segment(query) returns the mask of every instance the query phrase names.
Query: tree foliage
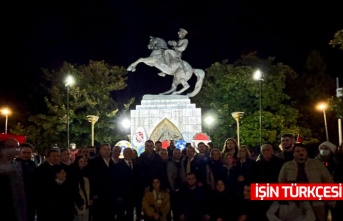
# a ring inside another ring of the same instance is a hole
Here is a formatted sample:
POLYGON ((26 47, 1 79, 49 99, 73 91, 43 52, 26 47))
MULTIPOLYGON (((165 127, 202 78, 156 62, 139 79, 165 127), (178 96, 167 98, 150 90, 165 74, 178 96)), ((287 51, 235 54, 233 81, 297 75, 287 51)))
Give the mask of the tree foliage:
MULTIPOLYGON (((299 110, 299 115, 298 124, 306 128, 312 128, 312 137, 316 137, 310 142, 316 142, 319 140, 323 140, 326 138, 322 136, 325 134, 323 123, 323 115, 320 111, 316 110, 316 106, 321 102, 328 102, 328 100, 335 92, 335 79, 330 76, 327 72, 327 65, 326 63, 318 51, 313 50, 308 57, 306 61, 305 67, 303 73, 290 84, 286 92, 288 94, 291 96, 291 100, 294 107, 299 110)), ((309 133, 307 135, 307 139, 310 139, 309 133)), ((331 116, 328 112, 328 120, 331 116)))
POLYGON ((337 31, 334 36, 334 38, 328 43, 334 47, 339 46, 340 50, 343 50, 343 29, 338 31, 337 31))
MULTIPOLYGON (((329 104, 330 110, 334 111, 336 114, 337 118, 343 119, 343 97, 341 96, 337 97, 333 96, 329 99, 329 104)), ((342 50, 343 52, 343 29, 338 31, 337 31, 334 36, 334 39, 333 39, 328 43, 334 47, 336 46, 340 46, 340 50, 342 50)))
POLYGON ((329 108, 330 110, 335 112, 336 113, 336 117, 342 119, 343 119, 343 98, 342 96, 338 97, 336 97, 332 96, 329 100, 329 108))
MULTIPOLYGON (((262 106, 262 143, 278 143, 280 134, 287 132, 294 134, 298 133, 300 129, 297 125, 298 111, 290 106, 290 97, 283 92, 286 86, 285 82, 290 80, 296 78, 297 74, 289 67, 280 63, 274 64, 274 58, 262 59, 258 58, 254 52, 243 57, 232 65, 226 61, 214 63, 211 67, 206 70, 207 75, 201 92, 194 98, 196 103, 201 107, 204 113, 210 112, 217 116, 216 124, 212 129, 211 133, 215 146, 221 148, 226 138, 231 137, 237 137, 236 122, 231 115, 232 112, 239 111, 245 112, 240 122, 240 143, 251 146, 255 146, 259 144, 259 120, 260 84, 261 82, 262 106), (260 82, 253 79, 253 73, 258 67, 263 73, 263 81, 260 82)), ((204 131, 209 131, 205 127, 204 131)))
MULTIPOLYGON (((127 80, 125 67, 111 66, 102 61, 90 61, 88 65, 75 66, 66 62, 58 71, 43 69, 44 79, 42 84, 42 88, 48 96, 44 97, 48 109, 47 114, 39 114, 28 117, 31 124, 26 130, 26 134, 31 135, 27 138, 38 147, 44 149, 48 148, 51 144, 56 143, 62 147, 66 147, 67 143, 67 94, 69 90, 69 111, 70 133, 70 141, 80 145, 90 145, 91 124, 87 121, 87 115, 94 115, 99 116, 99 120, 95 125, 95 142, 99 143, 106 142, 111 142, 119 138, 115 131, 116 123, 115 118, 119 112, 118 105, 111 97, 111 92, 124 89, 127 86, 126 81, 127 80), (64 82, 68 74, 75 79, 75 84, 66 88, 64 82)), ((131 98, 126 106, 127 110, 134 100, 131 98)))

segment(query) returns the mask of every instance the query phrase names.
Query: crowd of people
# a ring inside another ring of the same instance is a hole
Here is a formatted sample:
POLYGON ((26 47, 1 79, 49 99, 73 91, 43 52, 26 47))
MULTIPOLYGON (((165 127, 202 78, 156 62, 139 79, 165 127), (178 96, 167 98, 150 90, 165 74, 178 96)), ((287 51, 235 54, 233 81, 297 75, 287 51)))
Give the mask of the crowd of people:
POLYGON ((217 148, 200 141, 195 148, 189 143, 184 150, 176 148, 171 140, 168 149, 162 148, 162 142, 149 140, 145 141, 145 150, 139 157, 133 148, 112 147, 107 143, 101 144, 96 152, 94 147, 83 146, 77 149, 75 143, 68 149, 63 149, 53 146, 42 159, 34 155, 34 147, 28 143, 19 144, 15 139, 9 139, 0 143, 0 208, 1 220, 14 221, 128 221, 138 220, 151 221, 159 220, 164 221, 245 221, 249 220, 264 221, 280 220, 285 221, 327 221, 329 216, 334 221, 342 221, 342 201, 258 201, 250 200, 250 183, 285 183, 289 182, 308 183, 343 183, 342 147, 329 142, 324 142, 320 144, 314 157, 310 157, 308 147, 300 143, 296 143, 292 134, 283 134, 278 152, 271 144, 263 144, 260 148, 260 155, 253 159, 246 145, 238 146, 236 140, 232 138, 226 139, 222 148, 217 148), (123 150, 123 158, 119 157, 123 150))

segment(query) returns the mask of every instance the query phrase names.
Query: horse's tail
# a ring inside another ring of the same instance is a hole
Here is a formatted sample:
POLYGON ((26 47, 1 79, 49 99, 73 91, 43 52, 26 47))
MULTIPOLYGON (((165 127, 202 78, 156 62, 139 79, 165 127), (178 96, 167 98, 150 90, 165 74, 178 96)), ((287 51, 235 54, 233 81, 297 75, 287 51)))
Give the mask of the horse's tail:
POLYGON ((195 88, 193 92, 187 94, 188 97, 193 97, 197 94, 198 94, 200 90, 202 87, 203 82, 205 75, 205 71, 201 69, 193 69, 194 74, 196 75, 197 79, 195 86, 195 88))

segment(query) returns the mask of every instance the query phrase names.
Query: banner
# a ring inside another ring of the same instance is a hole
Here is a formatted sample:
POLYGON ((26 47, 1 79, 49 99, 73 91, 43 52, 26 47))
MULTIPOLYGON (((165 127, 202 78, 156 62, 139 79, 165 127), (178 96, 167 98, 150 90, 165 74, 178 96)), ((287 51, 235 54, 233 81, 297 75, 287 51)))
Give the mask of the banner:
POLYGON ((334 201, 339 200, 343 200, 343 188, 341 183, 277 183, 279 184, 271 183, 258 183, 254 184, 251 184, 251 192, 250 199, 253 200, 332 200, 334 201))

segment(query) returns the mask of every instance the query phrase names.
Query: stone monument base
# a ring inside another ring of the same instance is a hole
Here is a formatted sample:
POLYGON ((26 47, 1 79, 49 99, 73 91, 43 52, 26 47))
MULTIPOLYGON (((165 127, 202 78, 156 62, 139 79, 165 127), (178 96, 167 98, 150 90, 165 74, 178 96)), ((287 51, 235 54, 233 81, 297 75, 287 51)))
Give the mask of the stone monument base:
POLYGON ((202 131, 201 110, 200 108, 196 108, 195 104, 191 104, 190 100, 187 96, 181 95, 144 95, 140 105, 136 105, 136 110, 131 110, 131 139, 133 144, 137 143, 137 133, 142 133, 146 134, 146 139, 150 139, 154 141, 161 140, 184 140, 187 142, 192 142, 194 135, 202 131), (145 130, 137 132, 138 128, 145 130))

